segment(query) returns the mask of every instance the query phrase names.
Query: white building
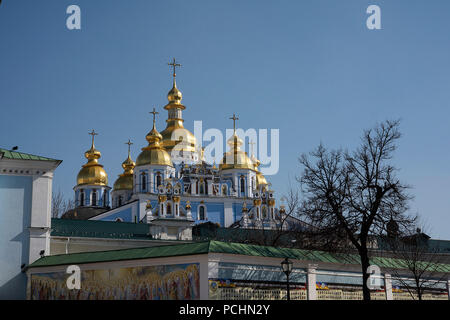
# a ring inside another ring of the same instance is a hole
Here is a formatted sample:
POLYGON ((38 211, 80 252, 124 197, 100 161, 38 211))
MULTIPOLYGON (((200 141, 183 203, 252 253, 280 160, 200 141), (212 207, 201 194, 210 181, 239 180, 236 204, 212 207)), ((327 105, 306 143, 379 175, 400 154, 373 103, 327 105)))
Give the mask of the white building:
POLYGON ((0 299, 25 299, 26 277, 21 270, 42 256, 50 253, 50 232, 51 214, 52 180, 54 171, 62 161, 4 149, 0 149, 0 254, 2 258, 0 262, 0 299))

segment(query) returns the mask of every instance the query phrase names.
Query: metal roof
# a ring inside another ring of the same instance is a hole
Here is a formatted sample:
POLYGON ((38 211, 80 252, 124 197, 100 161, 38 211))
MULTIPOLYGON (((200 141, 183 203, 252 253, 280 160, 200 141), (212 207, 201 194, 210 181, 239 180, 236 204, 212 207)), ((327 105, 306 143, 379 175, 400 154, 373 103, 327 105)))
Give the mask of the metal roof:
MULTIPOLYGON (((348 264, 360 264, 359 256, 355 254, 331 253, 326 252, 274 247, 215 241, 205 241, 193 243, 168 245, 154 247, 117 250, 109 251, 91 252, 49 256, 41 258, 29 266, 30 268, 37 267, 73 264, 79 264, 100 262, 141 259, 213 253, 220 253, 277 258, 287 258, 298 260, 302 260, 331 263, 348 264)), ((380 257, 373 257, 371 262, 381 267, 394 268, 401 268, 405 266, 404 262, 399 259, 380 257)), ((450 272, 450 264, 440 264, 440 272, 450 272)))
POLYGON ((13 151, 1 148, 0 149, 0 159, 2 158, 6 159, 25 160, 47 161, 60 161, 60 160, 34 155, 21 152, 13 151))
POLYGON ((148 224, 137 223, 117 222, 108 221, 86 220, 58 219, 54 217, 51 221, 51 236, 76 237, 104 238, 119 239, 140 239, 147 240, 152 239, 149 226, 148 224))

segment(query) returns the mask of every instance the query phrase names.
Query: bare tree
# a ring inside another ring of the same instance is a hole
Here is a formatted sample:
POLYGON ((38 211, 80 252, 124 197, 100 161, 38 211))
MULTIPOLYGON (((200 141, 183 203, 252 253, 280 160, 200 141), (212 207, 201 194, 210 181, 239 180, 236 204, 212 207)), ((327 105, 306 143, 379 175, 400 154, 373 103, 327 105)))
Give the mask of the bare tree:
POLYGON ((308 156, 304 154, 298 159, 304 168, 302 175, 298 178, 305 196, 302 206, 301 211, 306 220, 317 229, 341 235, 356 249, 360 257, 363 280, 363 292, 364 300, 370 300, 370 291, 367 284, 369 276, 367 270, 370 264, 369 259, 369 250, 371 237, 380 234, 385 231, 387 222, 393 217, 402 225, 408 225, 416 219, 407 216, 408 202, 412 197, 405 191, 409 188, 396 178, 397 169, 389 163, 396 148, 396 144, 401 135, 398 129, 400 121, 385 121, 374 128, 365 131, 362 137, 360 146, 352 153, 339 150, 328 151, 322 144, 308 156))
POLYGON ((445 262, 443 257, 438 248, 429 247, 428 242, 428 236, 418 227, 415 231, 407 230, 401 237, 388 235, 387 240, 388 248, 396 258, 400 259, 404 269, 392 268, 389 269, 393 279, 397 280, 410 294, 414 300, 417 295, 418 300, 422 300, 423 296, 425 290, 435 288, 438 284, 447 279, 448 274, 442 268, 443 263, 445 262), (407 270, 406 274, 404 270, 407 270))
POLYGON ((74 208, 74 201, 71 199, 65 199, 64 194, 60 191, 62 190, 58 190, 58 192, 52 194, 52 218, 58 218, 63 214, 68 211, 74 208))

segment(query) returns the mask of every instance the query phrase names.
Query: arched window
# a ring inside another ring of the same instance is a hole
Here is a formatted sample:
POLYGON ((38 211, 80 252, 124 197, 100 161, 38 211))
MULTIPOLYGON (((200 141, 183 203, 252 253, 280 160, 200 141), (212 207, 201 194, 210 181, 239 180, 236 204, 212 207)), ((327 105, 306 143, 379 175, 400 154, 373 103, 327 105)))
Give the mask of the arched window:
POLYGON ((206 218, 205 210, 205 206, 201 205, 200 207, 199 205, 198 214, 198 220, 205 220, 206 218))
POLYGON ((265 219, 263 220, 267 219, 267 208, 268 207, 264 206, 262 208, 262 219, 265 219))
POLYGON ((245 181, 244 177, 241 177, 240 180, 240 185, 241 193, 245 193, 245 181))
POLYGON ((200 182, 200 194, 204 194, 205 192, 205 186, 204 182, 200 182))
POLYGON ((146 175, 144 174, 142 174, 142 191, 145 191, 146 189, 147 182, 146 179, 146 175))
POLYGON ((156 178, 156 184, 158 188, 161 184, 161 176, 158 174, 156 178))
POLYGON ((97 206, 97 192, 98 191, 94 190, 92 192, 92 198, 91 205, 93 206, 97 206))
POLYGON ((85 202, 85 193, 83 189, 81 189, 80 192, 80 206, 84 206, 85 202))
POLYGON ((167 215, 168 215, 172 214, 171 205, 168 201, 167 206, 167 215))
POLYGON ((106 207, 107 205, 107 194, 105 190, 103 193, 103 207, 106 207))
POLYGON ((118 206, 121 206, 122 204, 122 196, 119 196, 118 199, 118 206))
POLYGON ((222 185, 222 195, 225 196, 227 195, 227 185, 222 185))

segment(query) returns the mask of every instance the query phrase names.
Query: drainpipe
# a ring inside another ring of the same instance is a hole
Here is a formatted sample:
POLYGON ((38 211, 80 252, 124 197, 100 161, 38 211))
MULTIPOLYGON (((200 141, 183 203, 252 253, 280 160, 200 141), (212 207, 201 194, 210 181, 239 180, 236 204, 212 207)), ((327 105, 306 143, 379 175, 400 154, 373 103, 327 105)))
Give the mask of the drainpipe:
POLYGON ((69 253, 69 249, 70 237, 67 237, 67 240, 65 248, 65 253, 68 254, 69 253))

